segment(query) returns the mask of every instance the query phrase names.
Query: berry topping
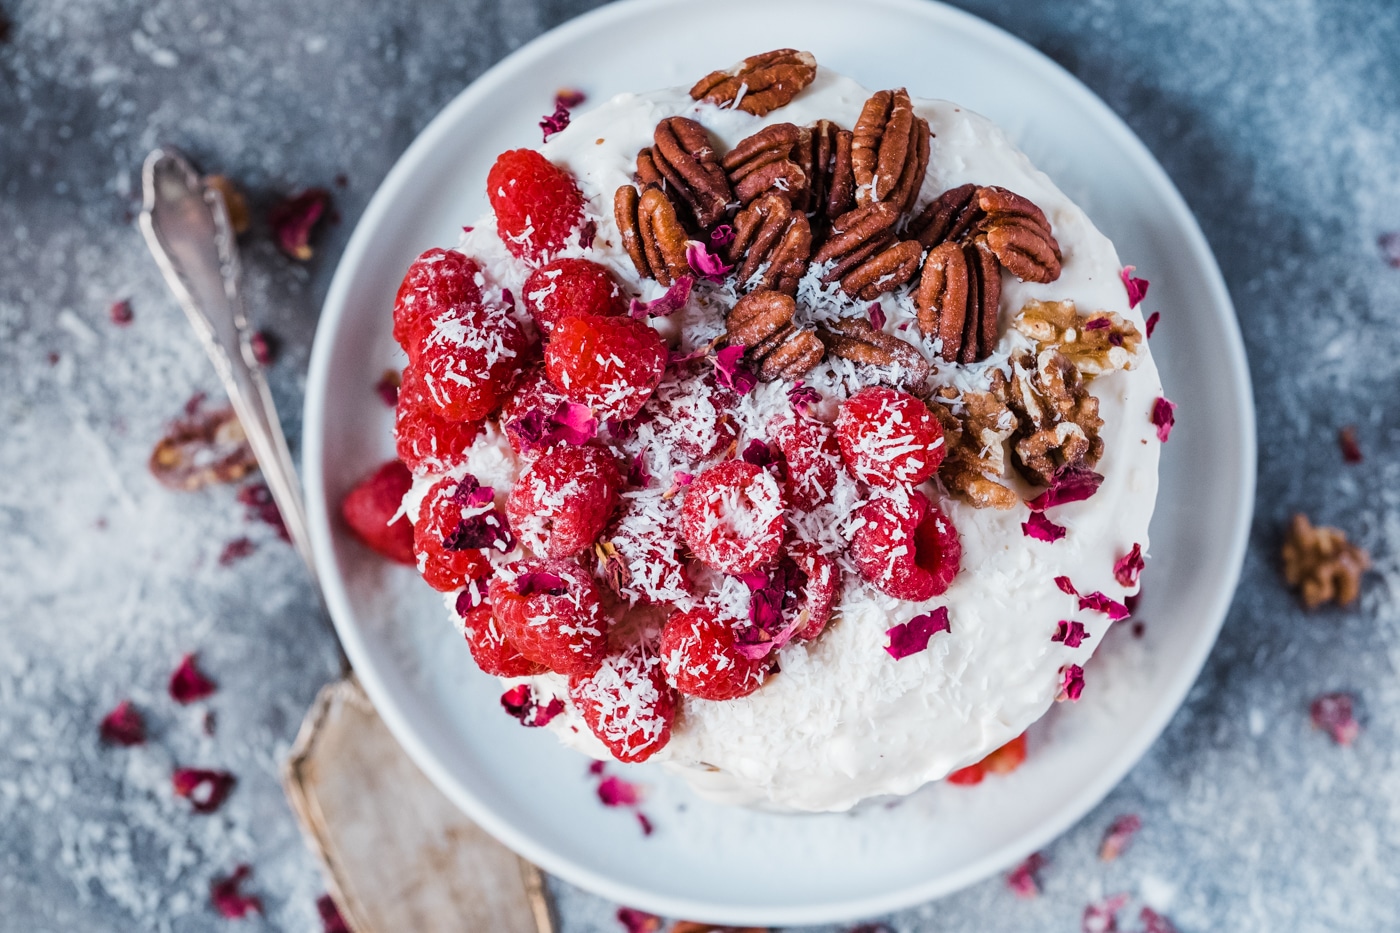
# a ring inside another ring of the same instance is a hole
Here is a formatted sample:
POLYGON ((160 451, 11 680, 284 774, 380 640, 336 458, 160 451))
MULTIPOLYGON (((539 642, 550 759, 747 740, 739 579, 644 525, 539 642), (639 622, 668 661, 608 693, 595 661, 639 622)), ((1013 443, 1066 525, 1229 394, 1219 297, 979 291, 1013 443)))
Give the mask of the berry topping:
POLYGON ((794 541, 789 548, 789 555, 804 578, 798 604, 798 611, 805 619, 805 624, 797 632, 797 637, 810 640, 817 637, 830 619, 837 597, 840 580, 840 573, 833 560, 822 553, 816 545, 805 541, 794 541))
POLYGON ((946 452, 942 426, 924 402, 909 394, 885 387, 873 386, 861 390, 842 404, 836 423, 836 432, 841 452, 848 466, 858 478, 874 486, 889 487, 922 483, 935 473, 946 452))
POLYGON ((763 683, 768 665, 764 662, 752 660, 735 650, 735 629, 712 608, 703 607, 686 612, 677 612, 670 617, 662 634, 660 646, 662 665, 668 682, 682 693, 702 699, 720 701, 745 696, 757 690, 763 683))
POLYGON ((557 323, 545 355, 546 369, 550 382, 572 400, 590 406, 600 420, 628 420, 637 414, 660 382, 667 358, 667 349, 660 335, 648 325, 638 320, 590 315, 572 315, 557 323))
POLYGON ((862 577, 882 592, 900 599, 922 601, 941 594, 947 590, 959 568, 961 553, 960 539, 950 520, 918 491, 912 490, 875 498, 857 511, 850 553, 862 577))
POLYGON ((468 308, 480 307, 482 300, 480 289, 481 268, 474 260, 459 252, 433 248, 419 256, 410 266, 396 296, 393 314, 393 337, 412 359, 416 359, 421 346, 433 332, 438 320, 459 316, 468 308))
POLYGON ((777 554, 782 542, 784 510, 780 486, 771 473, 754 464, 732 459, 700 473, 686 489, 681 512, 681 534, 694 555, 708 566, 721 572, 736 575, 746 573, 769 563, 777 554))
POLYGON ((497 577, 490 583, 489 600, 493 608, 493 617, 501 633, 526 657, 562 674, 588 675, 597 669, 607 650, 607 620, 601 608, 598 590, 588 573, 574 561, 527 561, 513 567, 514 576, 497 577))
POLYGON ((459 316, 439 319, 433 332, 422 346, 417 361, 426 395, 442 417, 455 421, 472 421, 490 416, 508 396, 519 370, 527 341, 518 324, 504 311, 479 307, 468 308, 459 316))
POLYGON ((673 603, 684 602, 690 598, 691 582, 680 553, 683 548, 678 535, 679 505, 675 497, 667 498, 659 491, 644 495, 633 494, 624 498, 622 508, 602 547, 605 559, 601 569, 612 590, 632 604, 673 603))
POLYGON ((732 412, 738 405, 738 398, 732 392, 717 385, 710 374, 692 377, 683 372, 669 374, 661 383, 643 413, 650 414, 652 429, 659 447, 673 449, 692 461, 703 461, 717 456, 738 440, 738 429, 732 412))
POLYGON ((420 572, 429 584, 441 592, 449 592, 488 575, 491 567, 483 549, 492 548, 506 553, 514 546, 504 520, 494 507, 492 489, 481 487, 469 473, 460 480, 445 478, 431 487, 420 508, 419 520, 414 527, 414 546, 420 572))
POLYGON ((537 675, 548 671, 545 666, 524 657, 518 650, 501 632, 493 617, 489 603, 483 603, 468 610, 462 617, 463 631, 472 656, 479 668, 485 673, 499 677, 521 677, 537 675))
POLYGON ((593 675, 576 675, 570 678, 569 694, 591 731, 604 743, 620 762, 640 762, 649 758, 669 741, 676 705, 675 693, 665 680, 660 658, 646 656, 639 647, 627 652, 609 655, 593 675))
POLYGON ((524 306, 543 335, 550 335, 558 321, 571 314, 594 314, 602 316, 617 316, 626 313, 629 305, 617 281, 607 267, 582 258, 564 258, 555 260, 534 271, 525 281, 522 295, 524 306))
POLYGON ((530 149, 504 151, 497 159, 487 176, 487 194, 496 218, 498 234, 508 249, 516 258, 539 263, 560 250, 582 219, 583 198, 571 174, 550 162, 538 152, 530 149))
POLYGON ((357 484, 341 502, 341 514, 354 536, 364 544, 387 559, 410 565, 416 563, 413 548, 413 527, 405 516, 394 518, 399 511, 404 496, 412 486, 412 476, 403 463, 395 460, 385 463, 357 484))
POLYGON ((443 417, 428 397, 415 365, 411 364, 404 372, 403 385, 399 388, 395 414, 395 431, 396 451, 401 462, 416 473, 445 472, 464 461, 465 455, 482 429, 481 420, 455 421, 443 417))
POLYGON ((787 489, 789 502, 800 511, 811 511, 829 502, 839 474, 845 470, 841 457, 841 450, 832 429, 823 423, 803 417, 798 417, 780 424, 772 438, 786 460, 788 480, 787 489))
POLYGON ((539 556, 551 559, 575 556, 593 545, 610 518, 617 504, 621 479, 613 456, 599 447, 557 446, 544 451, 522 472, 508 499, 506 509, 511 527, 523 545, 539 556))

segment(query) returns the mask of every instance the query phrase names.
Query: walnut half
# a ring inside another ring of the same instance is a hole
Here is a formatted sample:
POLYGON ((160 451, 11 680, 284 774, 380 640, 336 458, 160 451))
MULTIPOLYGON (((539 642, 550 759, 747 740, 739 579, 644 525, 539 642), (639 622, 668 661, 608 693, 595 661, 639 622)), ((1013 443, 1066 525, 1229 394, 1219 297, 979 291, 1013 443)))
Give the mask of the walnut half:
POLYGON ((1036 342, 1039 351, 1054 347, 1071 360, 1082 374, 1090 377, 1132 368, 1137 359, 1141 336, 1135 326, 1115 312, 1096 311, 1086 315, 1079 314, 1073 301, 1044 302, 1031 300, 1021 310, 1014 322, 1014 327, 1036 342))
POLYGON ((1344 532, 1337 528, 1313 526, 1305 515, 1299 513, 1294 516, 1282 548, 1283 570, 1286 582, 1297 590, 1306 609, 1314 609, 1331 600, 1341 606, 1351 605, 1359 596, 1361 577, 1371 565, 1368 552, 1349 542, 1344 532))

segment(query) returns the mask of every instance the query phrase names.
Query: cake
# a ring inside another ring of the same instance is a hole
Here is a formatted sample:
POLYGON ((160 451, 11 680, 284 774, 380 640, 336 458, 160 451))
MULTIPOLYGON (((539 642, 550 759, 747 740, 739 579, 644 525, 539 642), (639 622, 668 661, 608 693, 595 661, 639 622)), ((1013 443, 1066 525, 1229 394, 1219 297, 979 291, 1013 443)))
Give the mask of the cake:
POLYGON ((503 679, 505 709, 593 758, 660 762, 710 799, 799 811, 845 810, 870 797, 907 794, 1012 744, 1057 701, 1079 699, 1085 663, 1137 591, 1156 494, 1159 450, 1170 420, 1131 280, 1108 238, 987 119, 947 101, 912 99, 902 88, 871 92, 793 49, 757 55, 688 87, 619 96, 576 116, 537 148, 503 152, 485 179, 491 208, 451 249, 430 250, 413 263, 396 297, 393 332, 408 356, 396 417, 397 451, 415 477, 402 509, 413 523, 417 565, 465 636, 462 661, 503 679))

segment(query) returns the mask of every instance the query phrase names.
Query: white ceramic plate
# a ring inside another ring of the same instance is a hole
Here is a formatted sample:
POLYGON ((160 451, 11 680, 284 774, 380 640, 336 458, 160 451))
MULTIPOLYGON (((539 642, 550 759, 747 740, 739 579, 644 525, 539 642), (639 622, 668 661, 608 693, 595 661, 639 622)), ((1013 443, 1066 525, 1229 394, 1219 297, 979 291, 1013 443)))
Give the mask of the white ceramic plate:
POLYGON ((642 0, 612 5, 566 24, 511 55, 469 87, 423 132, 388 175, 349 242, 326 301, 312 357, 305 413, 305 477, 318 565, 336 627, 364 686, 395 735, 431 779, 487 830, 542 868, 606 897, 663 914, 721 922, 787 925, 838 921, 885 912, 949 893, 1007 866, 1061 833, 1101 800, 1146 750, 1178 707, 1207 655, 1228 607, 1243 556, 1253 497, 1255 429, 1245 357, 1228 294, 1204 238, 1175 188, 1145 147, 1097 97, 1042 54, 981 20, 923 0, 712 0, 704 4, 642 0), (849 815, 779 816, 706 805, 654 767, 629 767, 627 776, 649 785, 646 809, 658 832, 644 839, 630 813, 600 807, 581 758, 543 731, 523 729, 498 708, 499 684, 476 671, 437 598, 406 570, 390 569, 355 544, 332 518, 346 489, 391 452, 391 416, 370 392, 378 373, 400 361, 389 334, 392 298, 405 267, 424 248, 455 244, 459 228, 484 212, 484 177, 497 152, 539 143, 537 122, 560 87, 582 87, 595 102, 619 92, 685 83, 747 55, 783 45, 810 49, 820 62, 873 88, 905 86, 916 96, 954 99, 1000 122, 1152 282, 1149 306, 1163 315, 1152 345, 1169 395, 1178 402, 1178 426, 1166 448, 1142 616, 1149 623, 1143 640, 1119 631, 1099 650, 1084 701, 1057 708, 1032 734, 1032 755, 1022 770, 972 788, 932 785, 894 809, 872 807, 849 815))

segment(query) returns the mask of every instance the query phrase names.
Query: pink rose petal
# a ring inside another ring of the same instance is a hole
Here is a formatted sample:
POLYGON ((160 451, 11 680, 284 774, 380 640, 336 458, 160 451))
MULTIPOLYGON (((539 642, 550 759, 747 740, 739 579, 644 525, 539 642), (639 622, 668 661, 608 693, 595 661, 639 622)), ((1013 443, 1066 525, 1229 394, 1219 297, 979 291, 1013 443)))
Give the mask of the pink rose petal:
POLYGON ((130 302, 124 299, 114 302, 109 309, 109 317, 113 324, 123 327, 130 325, 134 321, 134 316, 130 302))
POLYGON ((1104 613, 1114 622, 1121 621, 1129 617, 1129 612, 1126 606, 1108 597, 1100 592, 1096 591, 1079 598, 1079 609, 1087 609, 1104 613))
POLYGON ((1057 701, 1069 700, 1076 701, 1081 697, 1084 687, 1084 673, 1082 667, 1078 665, 1067 665, 1061 669, 1061 685, 1057 697, 1057 701))
POLYGON ((1054 578, 1055 585, 1063 592, 1069 595, 1078 596, 1079 594, 1076 588, 1067 576, 1058 576, 1054 578))
POLYGON ((926 650, 933 635, 937 633, 951 631, 948 607, 939 607, 932 612, 917 616, 907 622, 899 624, 887 630, 889 644, 885 650, 894 658, 898 660, 926 650))
POLYGON ((556 134, 567 128, 570 122, 569 108, 564 105, 562 101, 556 100, 554 111, 550 114, 545 116, 538 122, 542 132, 542 138, 546 143, 551 136, 556 134))
POLYGON ((820 392, 809 386, 804 385, 803 380, 798 380, 787 393, 788 401, 793 410, 799 414, 808 415, 813 407, 821 403, 823 398, 820 392))
POLYGON ((392 408, 396 406, 401 385, 401 377, 398 371, 393 369, 387 369, 381 376, 374 386, 374 390, 386 406, 392 408))
POLYGON ((1145 334, 1148 339, 1151 338, 1160 320, 1160 313, 1154 310, 1147 318, 1145 322, 1145 334))
POLYGON ((220 915, 229 919, 241 919, 251 913, 259 915, 262 911, 262 904, 260 898, 242 893, 241 886, 253 872, 250 866, 243 864, 237 867, 231 876, 215 880, 211 883, 210 894, 213 905, 220 915))
POLYGON ((254 332, 249 339, 250 348, 257 363, 264 367, 271 365, 276 357, 280 342, 273 336, 264 331, 259 330, 254 332))
POLYGON ((1038 874, 1044 867, 1047 861, 1041 853, 1036 852, 1030 855, 1007 875, 1006 881, 1008 886, 1016 896, 1025 899, 1031 899, 1037 897, 1040 893, 1038 874))
POLYGON ((503 709, 526 727, 535 728, 545 726, 564 710, 563 701, 556 697, 543 706, 538 704, 529 685, 520 684, 506 691, 500 699, 503 709))
POLYGON ((1348 425, 1339 430, 1338 441, 1344 461, 1353 464, 1362 462, 1364 458, 1356 434, 1356 427, 1348 425))
POLYGON ((1346 693, 1331 693, 1321 695, 1314 699, 1310 706, 1310 717, 1314 726, 1327 732, 1335 743, 1342 746, 1350 746, 1359 736, 1360 726, 1354 716, 1354 697, 1346 693))
POLYGON ((1130 308, 1135 307, 1144 300, 1150 284, 1147 279, 1133 277, 1136 266, 1126 266, 1121 270, 1120 275, 1128 295, 1130 308))
POLYGON ((1099 856, 1101 860, 1107 862, 1115 860, 1127 850, 1134 836, 1142 828, 1142 819, 1135 814, 1126 814, 1115 819, 1106 832, 1100 847, 1099 856))
POLYGON ((317 900, 316 904, 318 913, 323 926, 322 933, 352 933, 346 922, 341 915, 335 902, 329 894, 322 894, 317 900))
POLYGON ((1144 906, 1140 911, 1139 920, 1142 925, 1140 933, 1177 933, 1176 929, 1169 919, 1148 907, 1144 906))
POLYGON ((325 213, 330 201, 330 192, 321 188, 312 188, 280 201, 269 211, 268 220, 272 228, 275 241, 284 254, 293 259, 304 262, 312 258, 313 253, 310 243, 313 231, 325 213))
POLYGON ((640 788, 634 784, 614 775, 608 775, 601 780, 597 788, 597 794, 601 802, 607 807, 634 806, 640 802, 641 798, 640 788))
POLYGON ((561 443, 576 446, 587 444, 597 435, 598 424, 592 410, 588 406, 561 400, 551 413, 539 408, 533 408, 507 424, 506 430, 524 452, 561 443))
POLYGON ((725 274, 732 270, 732 266, 725 265, 720 257, 716 254, 712 253, 707 245, 698 241, 691 240, 686 243, 686 259, 691 269, 701 277, 714 282, 721 282, 725 274))
POLYGON ((518 595, 526 597, 537 594, 560 595, 563 591, 563 580, 561 576, 549 571, 531 571, 520 574, 516 579, 513 588, 518 595))
POLYGON ((1081 622, 1062 620, 1057 623, 1056 631, 1051 638, 1052 642, 1060 642, 1071 648, 1078 648, 1087 636, 1086 630, 1081 622))
POLYGON ((744 346, 732 345, 719 350, 714 359, 714 365, 717 382, 722 386, 740 395, 746 395, 757 385, 757 379, 743 364, 744 346))
POLYGON ((603 774, 605 769, 605 762, 600 760, 596 760, 591 762, 590 763, 588 769, 590 775, 598 776, 603 774))
POLYGON ((654 832, 654 827, 650 819, 644 813, 637 811, 636 816, 644 836, 651 836, 654 832))
POLYGON ((882 331, 886 324, 887 318, 882 306, 879 302, 872 302, 867 309, 867 314, 871 323, 875 330, 882 331))
POLYGON ((580 247, 584 249, 590 249, 593 245, 595 241, 597 232, 597 222, 591 219, 587 219, 580 227, 579 240, 580 247))
POLYGON ((1027 503, 1032 511, 1042 512, 1057 505, 1088 499, 1094 495, 1103 481, 1103 476, 1089 469, 1065 467, 1060 470, 1053 476, 1050 486, 1038 496, 1027 503))
POLYGON ((1168 440, 1175 422, 1174 415, 1176 405, 1164 397, 1157 399, 1154 403, 1151 415, 1151 422, 1157 429, 1157 435, 1160 441, 1164 443, 1168 440))
POLYGON ((172 775, 172 784, 174 792, 177 796, 189 799, 196 813, 207 814, 217 811, 229 794, 236 782, 236 778, 228 772, 207 769, 177 768, 172 775))
POLYGON ((194 654, 186 654, 170 678, 168 688, 170 696, 179 703, 186 704, 205 698, 215 692, 216 684, 207 678, 197 667, 194 654))
POLYGON ((1085 323, 1083 327, 1084 331, 1093 331, 1110 329, 1112 325, 1112 321, 1108 316, 1092 318, 1085 323))
POLYGON ((1086 906, 1082 919, 1082 933, 1114 933, 1118 932, 1117 914, 1128 902, 1129 896, 1123 892, 1086 906))
POLYGON ((1066 528, 1053 522, 1042 511, 1033 511, 1026 522, 1022 523, 1023 535, 1040 541, 1052 543, 1065 537, 1067 532, 1066 528))
POLYGON ((1391 267, 1400 268, 1400 231, 1382 233, 1378 238, 1378 244, 1383 258, 1391 267))
POLYGON ((709 234, 710 247, 717 250, 732 243, 735 238, 735 232, 732 226, 728 224, 720 224, 709 234))
POLYGON ((219 566, 229 566, 251 555, 256 549, 256 543, 246 537, 239 537, 226 543, 219 556, 218 560, 219 566))
POLYGON ((753 439, 746 446, 741 455, 741 460, 765 468, 774 462, 773 455, 767 443, 760 439, 753 439))
POLYGON ((658 916, 628 907, 620 907, 617 912, 617 919, 627 933, 656 933, 662 928, 662 919, 658 916))
POLYGON ((130 700, 123 700, 101 720, 99 731, 101 739, 106 743, 129 747, 143 744, 146 739, 146 730, 143 717, 130 700))
POLYGON ((631 299, 629 306, 629 315, 635 319, 644 319, 648 317, 666 317, 684 308, 692 290, 695 280, 692 276, 684 275, 676 278, 663 295, 649 302, 643 302, 637 299, 631 299))
POLYGON ((1145 566, 1140 544, 1134 543, 1130 551, 1114 564, 1114 578, 1122 587, 1131 588, 1137 586, 1140 574, 1145 566))

